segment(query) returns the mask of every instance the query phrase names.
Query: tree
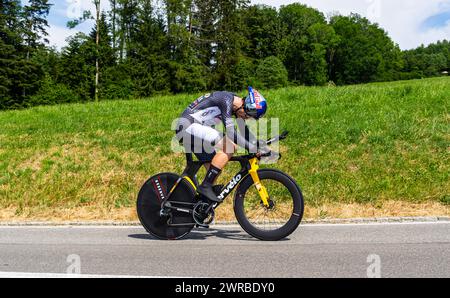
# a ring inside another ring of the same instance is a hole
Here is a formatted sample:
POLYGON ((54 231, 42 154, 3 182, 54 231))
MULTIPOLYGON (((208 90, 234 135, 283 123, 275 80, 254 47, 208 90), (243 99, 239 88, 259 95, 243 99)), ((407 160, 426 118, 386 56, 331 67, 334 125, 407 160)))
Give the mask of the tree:
POLYGON ((13 105, 14 101, 11 93, 12 93, 13 84, 12 77, 12 73, 14 70, 14 46, 5 43, 2 37, 0 40, 0 109, 5 109, 13 105))
POLYGON ((2 0, 0 7, 0 37, 5 44, 13 45, 15 47, 19 47, 22 42, 21 32, 22 33, 23 26, 21 16, 22 18, 22 8, 20 0, 2 0))
POLYGON ((48 14, 48 9, 44 9, 39 5, 47 1, 30 1, 30 6, 22 7, 21 2, 16 0, 2 0, 0 7, 0 64, 1 68, 0 73, 0 95, 2 96, 0 106, 2 108, 12 108, 23 107, 28 105, 27 101, 31 95, 35 93, 39 88, 43 78, 43 74, 41 66, 31 59, 32 50, 29 45, 35 46, 42 37, 45 32, 45 22, 39 17, 41 14, 41 9, 45 10, 42 15, 48 14))
POLYGON ((447 71, 450 70, 450 41, 445 40, 429 45, 427 47, 421 46, 415 49, 406 51, 403 52, 404 66, 402 70, 403 72, 403 78, 407 79, 414 78, 420 78, 441 75, 443 71, 447 71))
POLYGON ((101 0, 91 0, 95 7, 92 11, 85 11, 81 18, 67 23, 72 28, 87 20, 96 21, 89 35, 79 33, 69 39, 66 47, 58 51, 47 46, 47 17, 51 6, 48 0, 1 0, 0 5, 0 109, 26 107, 31 105, 118 98, 143 97, 164 93, 197 92, 214 89, 241 90, 251 85, 267 88, 277 88, 292 84, 323 85, 332 80, 338 84, 349 84, 437 76, 450 69, 450 42, 446 40, 402 52, 383 29, 357 14, 332 16, 329 23, 320 11, 299 3, 282 6, 279 10, 265 5, 250 5, 248 0, 110 0, 110 12, 101 11, 101 0))
POLYGON ((325 59, 326 47, 322 46, 318 42, 314 43, 310 39, 315 37, 315 33, 318 29, 309 29, 313 26, 326 26, 325 18, 323 14, 315 9, 309 7, 298 3, 294 3, 286 6, 282 6, 279 13, 282 24, 282 38, 279 43, 278 47, 279 51, 278 55, 283 61, 288 71, 290 80, 298 84, 312 84, 323 81, 323 72, 324 66, 323 59, 325 59), (311 66, 313 66, 318 62, 319 64, 317 70, 320 74, 315 74, 311 66))
POLYGON ((133 47, 132 55, 129 56, 127 66, 135 88, 135 92, 137 96, 150 96, 157 92, 168 92, 170 89, 170 71, 168 58, 170 55, 168 52, 168 38, 165 32, 165 24, 162 16, 155 16, 155 9, 150 1, 141 1, 136 16, 138 22, 136 25, 136 32, 132 41, 133 47))
POLYGON ((318 23, 308 27, 307 34, 308 43, 305 47, 305 56, 303 67, 303 82, 307 85, 323 85, 329 80, 331 67, 334 57, 335 49, 339 42, 339 38, 332 27, 327 24, 318 23))
POLYGON ((245 0, 221 0, 216 1, 217 11, 216 33, 215 42, 218 45, 215 51, 213 68, 215 83, 214 87, 227 88, 233 89, 234 81, 233 83, 231 71, 239 62, 239 60, 242 55, 242 48, 245 42, 245 40, 242 34, 244 27, 242 15, 242 11, 248 6, 249 1, 245 0))
POLYGON ((231 82, 233 83, 232 88, 234 90, 243 90, 250 86, 259 86, 263 83, 258 82, 256 76, 256 71, 257 65, 254 65, 258 62, 254 59, 249 58, 241 56, 236 64, 230 71, 231 82))
POLYGON ((246 56, 258 59, 263 59, 268 57, 277 55, 277 45, 281 37, 281 23, 276 9, 266 5, 253 5, 243 10, 243 18, 245 26, 244 34, 246 40, 244 50, 246 56))
POLYGON ((108 69, 112 68, 115 64, 115 53, 112 47, 112 40, 110 34, 110 26, 107 22, 107 18, 105 13, 102 13, 98 22, 95 28, 93 28, 89 36, 90 38, 90 42, 95 43, 96 47, 96 57, 95 61, 96 69, 96 83, 95 83, 98 87, 95 92, 96 99, 97 101, 99 97, 103 97, 101 93, 104 86, 109 83, 105 80, 108 76, 104 74, 108 69), (99 70, 99 64, 102 68, 102 71, 99 70))
POLYGON ((142 2, 142 0, 117 0, 116 8, 117 12, 116 16, 118 19, 119 28, 118 30, 119 56, 120 62, 124 62, 124 61, 133 54, 134 47, 133 42, 138 39, 135 38, 138 33, 138 26, 139 22, 138 18, 139 12, 139 2, 142 2))
POLYGON ((192 13, 192 18, 191 22, 192 34, 191 38, 201 63, 211 70, 212 66, 215 62, 215 55, 217 51, 216 34, 216 28, 218 13, 217 5, 215 5, 215 0, 193 0, 194 5, 192 13))
POLYGON ((95 7, 95 19, 90 11, 85 11, 80 19, 68 22, 67 25, 70 28, 74 28, 82 22, 89 19, 94 19, 96 24, 96 48, 95 69, 96 69, 95 76, 95 93, 94 97, 96 102, 98 101, 99 87, 100 66, 99 63, 99 53, 100 31, 100 22, 101 22, 100 18, 101 0, 93 0, 95 7))
POLYGON ((332 67, 332 78, 336 83, 341 84, 364 83, 374 81, 394 80, 396 73, 402 68, 402 61, 399 47, 394 44, 385 31, 381 29, 375 24, 371 24, 369 20, 356 14, 348 16, 335 16, 331 19, 331 23, 336 33, 340 36, 340 41, 337 47, 332 67))
POLYGON ((15 97, 13 77, 14 73, 18 70, 15 67, 15 63, 18 58, 16 49, 20 48, 21 41, 20 30, 19 32, 20 24, 19 17, 21 10, 20 1, 16 0, 9 1, 2 1, 0 8, 0 109, 4 109, 13 105, 15 101, 15 97))
POLYGON ((117 0, 110 0, 110 4, 111 8, 109 16, 110 16, 111 22, 110 20, 111 24, 112 30, 111 28, 112 38, 112 44, 113 50, 116 56, 117 44, 116 45, 117 40, 117 22, 118 18, 117 13, 118 5, 117 0))
POLYGON ((76 35, 68 39, 68 45, 62 49, 61 60, 60 58, 61 74, 59 82, 64 84, 76 93, 82 101, 87 101, 91 99, 95 91, 95 83, 93 79, 96 71, 94 62, 96 58, 96 47, 91 38, 83 33, 77 33, 76 35))
POLYGON ((94 2, 96 9, 96 63, 95 61, 96 65, 95 86, 95 101, 98 101, 99 85, 99 78, 100 74, 99 63, 99 52, 100 32, 100 5, 101 1, 99 0, 94 0, 94 2))
POLYGON ((89 35, 79 33, 72 37, 68 41, 68 46, 63 48, 60 62, 62 75, 56 82, 65 84, 78 95, 81 100, 89 100, 93 98, 99 99, 110 95, 108 85, 117 80, 123 79, 120 77, 115 77, 110 73, 117 74, 117 72, 110 72, 116 65, 115 53, 111 45, 110 27, 108 23, 106 14, 102 13, 89 35), (101 71, 98 67, 101 66, 101 71))
POLYGON ((65 103, 75 102, 79 101, 78 95, 76 94, 69 88, 65 84, 57 83, 48 75, 46 75, 40 88, 38 92, 30 98, 29 103, 31 105, 49 105, 65 103))
POLYGON ((286 69, 281 60, 274 56, 270 56, 263 60, 259 65, 256 72, 258 81, 261 82, 263 88, 275 88, 286 87, 288 84, 288 74, 286 69))
POLYGON ((48 23, 46 18, 48 15, 50 10, 51 4, 48 3, 48 0, 29 0, 29 4, 24 7, 25 35, 25 40, 27 47, 27 61, 30 57, 30 52, 38 47, 43 45, 43 42, 48 44, 48 39, 45 37, 49 35, 46 30, 48 26, 48 23))
POLYGON ((171 91, 175 93, 182 92, 194 92, 206 89, 207 84, 205 78, 205 67, 197 55, 193 38, 193 16, 194 4, 192 0, 166 0, 165 5, 167 17, 167 32, 169 56, 170 63, 169 64, 171 91))

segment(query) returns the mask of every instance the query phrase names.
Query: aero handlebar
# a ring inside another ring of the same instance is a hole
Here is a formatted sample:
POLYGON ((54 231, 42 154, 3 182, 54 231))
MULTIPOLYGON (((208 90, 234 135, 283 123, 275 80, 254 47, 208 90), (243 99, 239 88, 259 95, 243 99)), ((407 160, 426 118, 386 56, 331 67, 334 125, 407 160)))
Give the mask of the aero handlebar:
POLYGON ((285 131, 280 135, 266 141, 266 145, 269 145, 282 140, 286 139, 289 133, 288 131, 285 131))

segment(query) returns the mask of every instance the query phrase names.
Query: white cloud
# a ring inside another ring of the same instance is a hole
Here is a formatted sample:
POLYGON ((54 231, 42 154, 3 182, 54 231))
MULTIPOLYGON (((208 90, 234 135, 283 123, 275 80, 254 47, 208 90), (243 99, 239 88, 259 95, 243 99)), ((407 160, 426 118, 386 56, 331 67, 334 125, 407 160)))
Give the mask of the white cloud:
POLYGON ((64 26, 52 25, 51 23, 48 30, 49 36, 46 37, 49 41, 49 46, 54 46, 58 49, 60 49, 65 46, 67 45, 66 39, 70 37, 70 36, 74 36, 77 32, 83 32, 88 33, 91 29, 93 25, 91 21, 90 23, 85 23, 81 25, 75 29, 70 29, 64 26))
POLYGON ((425 45, 432 43, 438 40, 444 40, 442 39, 450 40, 450 21, 445 27, 437 29, 429 29, 428 31, 424 32, 418 34, 418 40, 419 40, 425 45))
POLYGON ((66 41, 65 41, 69 36, 73 35, 77 32, 68 28, 55 25, 50 25, 50 27, 48 30, 49 36, 47 37, 49 40, 50 46, 55 46, 59 49, 61 49, 65 44, 66 46, 66 41))
MULTIPOLYGON (((95 11, 95 6, 91 0, 54 0, 49 2, 53 5, 50 11, 49 20, 48 38, 50 42, 50 46, 55 46, 59 49, 67 45, 66 40, 69 37, 74 35, 79 32, 89 33, 92 29, 94 22, 90 20, 84 22, 73 29, 66 28, 66 24, 68 21, 80 18, 85 10, 95 11)), ((106 10, 109 9, 109 1, 103 0, 102 2, 102 9, 106 10)))

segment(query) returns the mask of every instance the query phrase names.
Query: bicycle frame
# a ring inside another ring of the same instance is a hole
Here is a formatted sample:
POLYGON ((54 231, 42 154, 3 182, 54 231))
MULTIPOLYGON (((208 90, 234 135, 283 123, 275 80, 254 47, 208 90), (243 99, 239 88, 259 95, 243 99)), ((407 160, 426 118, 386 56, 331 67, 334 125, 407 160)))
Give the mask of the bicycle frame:
MULTIPOLYGON (((230 162, 239 162, 241 165, 241 170, 233 177, 229 183, 222 188, 218 198, 222 201, 238 186, 241 181, 249 175, 251 176, 263 203, 267 208, 269 205, 269 198, 267 190, 262 184, 258 176, 257 172, 259 168, 259 159, 254 155, 245 155, 243 156, 238 156, 230 158, 230 162)), ((186 154, 187 165, 180 178, 171 189, 167 197, 166 202, 170 197, 170 196, 173 191, 181 181, 183 179, 189 182, 193 187, 196 190, 198 186, 198 182, 196 178, 196 174, 204 164, 210 162, 193 161, 192 154, 186 154)))
MULTIPOLYGON (((258 192, 264 206, 269 207, 269 196, 266 188, 262 185, 257 172, 259 168, 259 158, 254 154, 248 154, 250 155, 237 156, 230 159, 231 162, 239 162, 241 165, 241 171, 237 174, 234 177, 221 191, 218 197, 223 202, 226 197, 236 188, 243 179, 250 175, 258 192)), ((197 162, 193 161, 192 153, 186 153, 187 165, 179 180, 175 184, 170 191, 166 201, 167 201, 173 191, 180 182, 183 179, 187 180, 193 187, 195 191, 198 186, 198 182, 196 178, 196 175, 200 168, 206 163, 210 163, 211 161, 202 162, 198 161, 197 162)), ((285 139, 289 133, 288 131, 284 131, 279 135, 266 141, 267 146, 285 139)), ((280 154, 278 158, 282 158, 280 154)), ((218 203, 213 208, 217 207, 218 203)))

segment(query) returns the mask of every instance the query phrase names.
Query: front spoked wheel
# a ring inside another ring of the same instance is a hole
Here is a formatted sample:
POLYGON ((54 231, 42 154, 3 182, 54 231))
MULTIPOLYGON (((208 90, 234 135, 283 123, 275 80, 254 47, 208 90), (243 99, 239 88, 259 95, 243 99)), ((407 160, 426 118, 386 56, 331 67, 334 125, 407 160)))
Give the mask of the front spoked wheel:
POLYGON ((282 239, 290 235, 297 228, 301 221, 304 209, 304 203, 302 194, 300 189, 296 183, 291 177, 280 171, 269 169, 258 170, 258 175, 262 184, 267 189, 269 196, 269 206, 264 205, 251 177, 249 176, 244 179, 237 190, 235 196, 234 212, 239 223, 247 233, 261 240, 274 241, 282 239))

